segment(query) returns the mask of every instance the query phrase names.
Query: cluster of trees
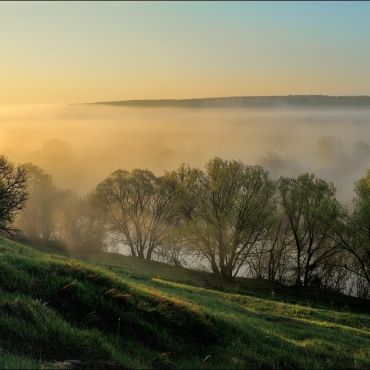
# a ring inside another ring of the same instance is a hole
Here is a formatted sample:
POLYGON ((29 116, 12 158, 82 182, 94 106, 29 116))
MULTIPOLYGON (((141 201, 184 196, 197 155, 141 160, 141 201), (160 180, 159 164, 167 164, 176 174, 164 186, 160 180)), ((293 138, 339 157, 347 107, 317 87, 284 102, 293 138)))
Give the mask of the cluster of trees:
POLYGON ((131 172, 118 170, 98 186, 94 194, 95 205, 104 215, 107 230, 117 242, 129 246, 131 255, 149 259, 169 254, 167 260, 180 263, 179 256, 195 255, 208 262, 209 269, 228 282, 239 274, 302 286, 314 286, 346 292, 352 285, 356 285, 357 294, 368 295, 370 280, 370 173, 357 183, 353 210, 349 210, 339 203, 335 196, 335 189, 333 185, 312 175, 304 174, 294 178, 271 179, 268 173, 261 166, 248 166, 240 162, 216 158, 208 162, 204 170, 183 165, 178 170, 167 173, 161 177, 156 177, 149 171, 135 170, 131 172))
MULTIPOLYGON (((24 209, 17 219, 16 224, 27 235, 48 240, 62 240, 70 247, 83 252, 99 251, 108 246, 116 245, 126 249, 134 257, 159 260, 178 265, 185 264, 192 258, 197 258, 208 266, 211 271, 227 282, 238 276, 254 277, 292 285, 318 287, 365 296, 370 293, 370 171, 356 183, 353 205, 350 209, 337 202, 334 185, 309 174, 303 174, 295 178, 280 178, 274 181, 261 166, 248 166, 241 162, 214 158, 208 162, 203 170, 184 165, 177 169, 158 177, 148 170, 116 171, 98 185, 93 193, 83 198, 70 191, 61 191, 54 186, 50 177, 38 167, 28 164, 16 169, 10 165, 13 178, 29 176, 29 198, 24 209)), ((26 199, 25 194, 14 211, 13 215, 24 206, 26 199)), ((14 215, 3 221, 9 224, 14 220, 14 215)), ((24 194, 25 186, 19 187, 19 193, 24 194)))
POLYGON ((70 190, 62 190, 57 188, 53 182, 52 177, 39 167, 29 163, 19 167, 27 174, 28 191, 28 200, 15 221, 16 228, 29 238, 37 242, 58 242, 59 246, 65 247, 81 253, 91 253, 101 251, 104 245, 104 225, 103 220, 98 209, 94 208, 89 196, 81 196, 70 190))

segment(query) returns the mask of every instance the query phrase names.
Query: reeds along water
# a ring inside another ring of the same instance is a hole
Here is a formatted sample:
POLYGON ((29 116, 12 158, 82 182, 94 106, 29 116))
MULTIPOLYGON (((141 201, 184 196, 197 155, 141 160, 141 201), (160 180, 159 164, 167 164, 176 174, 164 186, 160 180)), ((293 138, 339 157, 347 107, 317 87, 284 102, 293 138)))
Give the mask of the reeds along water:
POLYGON ((39 105, 0 107, 0 140, 1 152, 17 163, 33 162, 43 168, 54 177, 55 183, 62 188, 70 188, 82 192, 92 190, 99 181, 117 168, 147 168, 159 175, 165 170, 174 169, 183 162, 202 167, 209 158, 216 156, 241 160, 249 164, 262 164, 275 176, 294 176, 301 172, 308 171, 334 182, 337 187, 339 199, 346 202, 351 200, 353 193, 353 182, 365 173, 370 166, 370 110, 350 108, 340 109, 256 109, 235 109, 131 108, 89 105, 39 105))

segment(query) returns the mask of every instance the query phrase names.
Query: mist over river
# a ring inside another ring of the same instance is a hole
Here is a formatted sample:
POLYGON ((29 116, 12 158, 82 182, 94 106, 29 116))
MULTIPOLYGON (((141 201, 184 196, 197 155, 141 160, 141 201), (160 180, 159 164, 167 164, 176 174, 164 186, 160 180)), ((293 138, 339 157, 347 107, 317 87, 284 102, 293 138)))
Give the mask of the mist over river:
POLYGON ((190 108, 136 108, 89 105, 37 105, 0 107, 0 151, 17 163, 31 162, 41 167, 53 176, 56 184, 63 188, 71 188, 83 193, 93 190, 97 183, 117 169, 147 168, 159 175, 166 170, 174 169, 184 162, 202 168, 207 160, 215 156, 240 160, 248 164, 262 164, 274 176, 294 176, 302 172, 311 172, 335 183, 340 201, 349 202, 353 196, 353 184, 370 166, 370 110, 365 108, 338 108, 286 109, 272 108, 268 109, 252 108, 233 109, 229 108, 196 109, 190 108))

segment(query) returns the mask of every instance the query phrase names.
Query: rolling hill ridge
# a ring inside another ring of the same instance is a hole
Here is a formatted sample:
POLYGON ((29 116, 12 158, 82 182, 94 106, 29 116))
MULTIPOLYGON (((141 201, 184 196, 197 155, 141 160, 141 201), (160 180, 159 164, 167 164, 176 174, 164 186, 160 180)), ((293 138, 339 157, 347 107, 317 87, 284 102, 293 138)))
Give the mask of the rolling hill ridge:
POLYGON ((246 96, 224 97, 203 98, 181 99, 158 99, 130 100, 112 101, 89 103, 90 104, 117 106, 157 108, 163 107, 184 108, 276 108, 280 107, 301 108, 309 107, 314 108, 325 107, 348 108, 352 107, 359 108, 361 107, 370 108, 370 96, 340 96, 318 95, 289 95, 285 96, 246 96))

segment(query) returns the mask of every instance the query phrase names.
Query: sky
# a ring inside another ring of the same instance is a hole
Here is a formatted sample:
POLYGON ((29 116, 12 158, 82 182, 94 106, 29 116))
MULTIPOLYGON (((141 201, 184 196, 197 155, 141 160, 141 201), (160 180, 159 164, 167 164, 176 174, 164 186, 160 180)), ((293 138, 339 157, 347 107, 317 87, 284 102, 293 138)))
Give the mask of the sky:
POLYGON ((370 95, 370 2, 143 2, 0 2, 0 105, 91 102, 105 100, 179 98, 248 95, 322 94, 345 95, 370 95))

